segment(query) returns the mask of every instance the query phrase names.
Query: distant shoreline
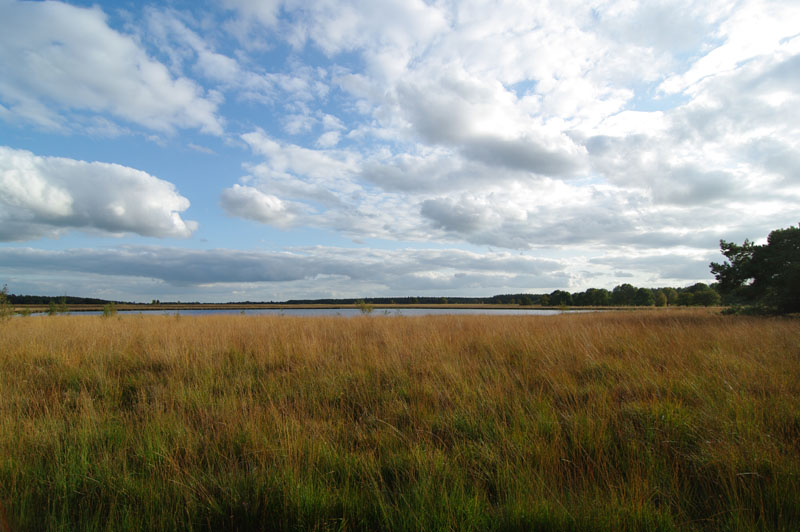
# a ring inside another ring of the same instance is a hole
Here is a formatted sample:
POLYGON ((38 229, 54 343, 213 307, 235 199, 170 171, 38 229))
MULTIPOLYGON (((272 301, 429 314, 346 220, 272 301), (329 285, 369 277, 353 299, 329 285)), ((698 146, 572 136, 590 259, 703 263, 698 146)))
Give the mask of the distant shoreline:
MULTIPOLYGON (((360 304, 287 304, 283 303, 267 304, 247 304, 233 303, 227 304, 195 303, 157 304, 131 304, 124 303, 113 305, 117 311, 169 311, 192 310, 232 310, 287 309, 355 309, 360 308, 360 304)), ((677 308, 680 307, 638 307, 616 306, 552 306, 505 304, 392 304, 375 303, 368 306, 373 309, 483 309, 510 310, 562 310, 566 309, 575 310, 637 310, 677 308)), ((99 304, 76 304, 67 306, 67 312, 91 312, 102 311, 105 305, 99 304)), ((15 312, 47 312, 50 306, 40 304, 14 305, 15 312)))

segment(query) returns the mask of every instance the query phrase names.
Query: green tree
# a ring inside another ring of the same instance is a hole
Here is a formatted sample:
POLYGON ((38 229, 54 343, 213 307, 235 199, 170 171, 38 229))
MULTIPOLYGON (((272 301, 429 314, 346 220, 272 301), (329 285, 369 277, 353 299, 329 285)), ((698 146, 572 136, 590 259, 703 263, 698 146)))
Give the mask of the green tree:
POLYGON ((715 306, 720 304, 721 298, 717 292, 708 286, 707 288, 696 291, 692 293, 692 304, 699 306, 715 306))
POLYGON ((634 300, 636 306, 653 306, 655 303, 655 301, 652 290, 645 288, 639 288, 636 292, 634 300))
POLYGON ((686 288, 686 290, 694 294, 698 292, 707 290, 710 288, 707 284, 700 282, 699 282, 686 288))
POLYGON ((592 296, 593 304, 597 306, 607 306, 611 304, 611 292, 606 289, 592 289, 593 291, 592 296))
POLYGON ((728 302, 740 302, 764 307, 783 313, 800 312, 800 228, 795 227, 771 231, 765 245, 757 245, 746 239, 741 246, 731 242, 720 241, 721 252, 727 258, 727 262, 710 264, 711 271, 717 279, 720 292, 725 295, 728 302))
POLYGON ((679 295, 677 291, 673 288, 669 287, 664 289, 664 293, 667 299, 667 305, 674 305, 678 303, 678 299, 679 295))
POLYGON ((694 295, 691 291, 685 290, 678 293, 677 305, 682 306, 689 306, 694 305, 694 295))
POLYGON ((667 305, 667 297, 663 290, 659 289, 654 291, 654 302, 655 306, 659 307, 663 307, 667 305))
POLYGON ((549 296, 549 301, 550 305, 557 306, 567 306, 572 305, 572 297, 570 293, 562 290, 554 290, 549 296))
POLYGON ((625 283, 615 287, 612 292, 611 299, 612 304, 622 306, 631 306, 635 304, 636 288, 630 284, 625 283))
POLYGON ((584 292, 580 294, 573 294, 573 304, 587 306, 605 306, 610 304, 611 293, 608 290, 604 289, 589 288, 584 292))

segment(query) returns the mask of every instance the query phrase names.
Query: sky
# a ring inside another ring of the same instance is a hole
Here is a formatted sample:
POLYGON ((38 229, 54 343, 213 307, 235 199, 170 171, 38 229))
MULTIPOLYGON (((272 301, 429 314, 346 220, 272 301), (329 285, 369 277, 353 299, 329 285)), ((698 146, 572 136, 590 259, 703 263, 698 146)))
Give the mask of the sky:
POLYGON ((721 260, 719 241, 761 240, 772 230, 800 223, 800 2, 790 1, 341 0, 95 1, 45 2, 0 0, 0 281, 14 294, 71 295, 130 301, 278 301, 295 298, 398 296, 470 296, 612 287, 623 283, 651 287, 712 283, 708 262, 721 260))

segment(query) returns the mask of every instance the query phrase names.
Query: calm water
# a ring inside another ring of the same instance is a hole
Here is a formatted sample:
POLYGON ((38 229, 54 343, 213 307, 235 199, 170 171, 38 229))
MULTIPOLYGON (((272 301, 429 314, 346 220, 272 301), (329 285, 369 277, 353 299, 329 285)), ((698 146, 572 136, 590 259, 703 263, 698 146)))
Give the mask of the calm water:
MULTIPOLYGON (((324 316, 338 316, 349 317, 363 315, 358 308, 336 308, 314 309, 290 308, 288 309, 248 309, 244 310, 230 309, 221 310, 199 309, 172 311, 157 310, 129 311, 118 311, 119 315, 133 314, 152 315, 172 315, 179 314, 185 316, 219 314, 242 315, 324 316)), ((408 308, 400 308, 396 309, 374 309, 370 315, 375 316, 407 316, 444 315, 530 315, 543 316, 570 313, 588 312, 583 310, 527 309, 466 309, 408 308)), ((74 315, 101 315, 102 311, 90 311, 88 312, 75 312, 74 315)))

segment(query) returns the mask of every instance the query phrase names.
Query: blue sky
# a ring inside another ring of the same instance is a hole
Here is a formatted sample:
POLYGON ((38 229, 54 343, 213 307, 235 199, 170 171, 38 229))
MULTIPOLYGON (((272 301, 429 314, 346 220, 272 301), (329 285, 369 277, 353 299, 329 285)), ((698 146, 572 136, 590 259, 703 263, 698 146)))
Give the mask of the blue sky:
POLYGON ((0 280, 14 293, 83 295, 126 300, 234 301, 324 297, 493 294, 612 287, 623 282, 652 287, 712 281, 707 263, 719 259, 718 240, 758 239, 800 220, 800 6, 794 1, 556 1, 328 0, 222 0, 215 2, 25 2, 0 0, 0 280))

